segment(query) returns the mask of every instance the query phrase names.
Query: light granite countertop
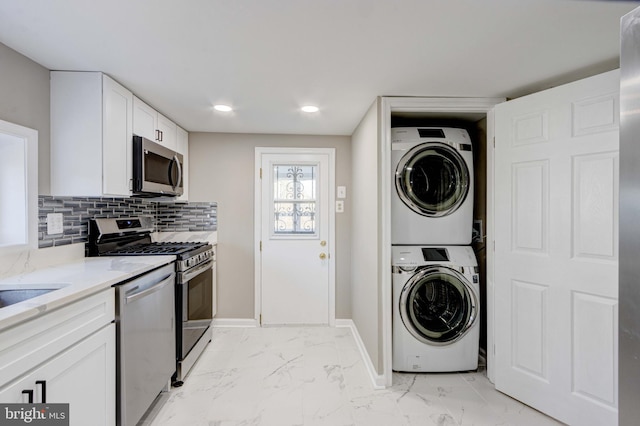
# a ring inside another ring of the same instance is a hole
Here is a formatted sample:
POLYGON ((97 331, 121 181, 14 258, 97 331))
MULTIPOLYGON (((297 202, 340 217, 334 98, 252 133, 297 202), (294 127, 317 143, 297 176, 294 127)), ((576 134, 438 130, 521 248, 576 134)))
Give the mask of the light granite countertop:
POLYGON ((20 286, 24 286, 28 288, 43 288, 62 287, 56 290, 16 304, 0 308, 0 331, 26 320, 35 318, 51 310, 65 305, 110 287, 114 285, 171 262, 175 260, 175 256, 164 255, 158 256, 93 257, 80 259, 67 263, 0 279, 0 290, 20 286))

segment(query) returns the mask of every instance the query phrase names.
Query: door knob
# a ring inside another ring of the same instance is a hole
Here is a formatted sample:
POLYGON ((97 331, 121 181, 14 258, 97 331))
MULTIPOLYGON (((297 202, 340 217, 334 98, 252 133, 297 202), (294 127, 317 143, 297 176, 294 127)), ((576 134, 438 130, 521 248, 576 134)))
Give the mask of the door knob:
POLYGON ((327 258, 325 257, 327 257, 325 253, 320 253, 319 257, 323 260, 327 258))

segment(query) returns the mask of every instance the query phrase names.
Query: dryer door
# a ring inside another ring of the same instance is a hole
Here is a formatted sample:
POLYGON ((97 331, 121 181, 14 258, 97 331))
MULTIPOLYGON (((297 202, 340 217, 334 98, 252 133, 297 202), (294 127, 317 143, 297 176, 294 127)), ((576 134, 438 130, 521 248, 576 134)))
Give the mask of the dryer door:
POLYGON ((395 176, 396 189, 399 196, 406 205, 417 213, 426 216, 435 217, 446 216, 456 211, 465 200, 469 191, 470 183, 470 177, 469 170, 464 160, 457 150, 449 145, 438 142, 428 142, 416 146, 407 152, 398 163, 395 176))
POLYGON ((465 335, 476 320, 478 310, 477 297, 464 276, 457 271, 443 266, 434 266, 421 269, 407 281, 401 293, 399 302, 400 316, 407 330, 417 339, 425 343, 433 345, 444 345, 453 343, 465 335))

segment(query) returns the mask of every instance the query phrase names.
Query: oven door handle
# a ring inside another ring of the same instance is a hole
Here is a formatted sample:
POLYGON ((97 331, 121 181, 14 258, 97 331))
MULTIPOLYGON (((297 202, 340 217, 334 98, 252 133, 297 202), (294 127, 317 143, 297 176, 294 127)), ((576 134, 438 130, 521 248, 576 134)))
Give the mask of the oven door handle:
MULTIPOLYGON (((127 295, 125 298, 125 303, 127 304, 131 303, 152 293, 158 291, 170 283, 175 282, 173 273, 172 275, 169 275, 156 284, 143 290, 136 293, 131 294, 131 291, 127 295)), ((139 287, 134 287, 132 290, 135 290, 139 287)))
POLYGON ((191 270, 182 273, 181 285, 183 285, 198 275, 213 267, 214 262, 213 258, 206 262, 199 266, 198 266, 191 270))

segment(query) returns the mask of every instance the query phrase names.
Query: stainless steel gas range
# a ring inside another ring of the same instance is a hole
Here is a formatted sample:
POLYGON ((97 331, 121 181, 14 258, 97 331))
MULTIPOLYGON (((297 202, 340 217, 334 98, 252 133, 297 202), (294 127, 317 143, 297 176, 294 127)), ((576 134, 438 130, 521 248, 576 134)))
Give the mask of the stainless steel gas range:
POLYGON ((89 225, 89 241, 87 245, 87 256, 94 256, 176 255, 175 271, 176 275, 175 292, 175 317, 178 324, 176 328, 176 371, 173 378, 174 385, 180 385, 191 368, 211 339, 211 323, 215 310, 215 279, 214 274, 215 260, 215 249, 211 244, 204 242, 153 242, 150 235, 153 230, 152 218, 145 216, 125 218, 93 219, 89 225))

